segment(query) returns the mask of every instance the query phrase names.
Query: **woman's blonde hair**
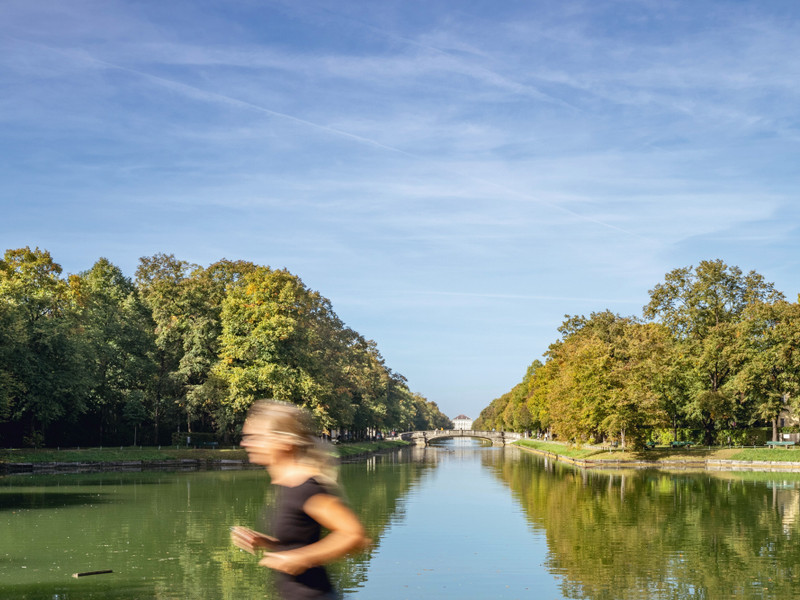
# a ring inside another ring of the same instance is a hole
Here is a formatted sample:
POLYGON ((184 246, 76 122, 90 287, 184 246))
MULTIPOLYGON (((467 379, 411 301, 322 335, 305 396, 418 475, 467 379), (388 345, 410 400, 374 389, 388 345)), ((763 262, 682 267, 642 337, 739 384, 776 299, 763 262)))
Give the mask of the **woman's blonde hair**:
POLYGON ((264 420, 267 424, 269 434, 277 436, 287 443, 294 447, 296 460, 300 463, 314 467, 325 480, 325 484, 336 486, 338 477, 338 457, 332 445, 317 434, 313 419, 308 411, 294 404, 272 400, 256 400, 248 411, 247 420, 255 419, 264 420))

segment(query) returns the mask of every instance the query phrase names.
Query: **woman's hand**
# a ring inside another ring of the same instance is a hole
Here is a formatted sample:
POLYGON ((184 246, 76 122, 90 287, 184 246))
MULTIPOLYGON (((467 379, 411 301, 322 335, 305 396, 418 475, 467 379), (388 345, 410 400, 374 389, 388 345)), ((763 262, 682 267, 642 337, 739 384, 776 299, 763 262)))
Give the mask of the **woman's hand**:
POLYGON ((276 546, 277 540, 272 537, 245 527, 237 526, 231 528, 231 537, 234 544, 238 547, 255 555, 259 549, 264 550, 272 549, 276 546))
POLYGON ((293 576, 301 574, 313 566, 312 564, 308 563, 302 553, 291 551, 285 552, 274 552, 266 553, 263 558, 259 561, 259 565, 272 569, 286 573, 293 576))

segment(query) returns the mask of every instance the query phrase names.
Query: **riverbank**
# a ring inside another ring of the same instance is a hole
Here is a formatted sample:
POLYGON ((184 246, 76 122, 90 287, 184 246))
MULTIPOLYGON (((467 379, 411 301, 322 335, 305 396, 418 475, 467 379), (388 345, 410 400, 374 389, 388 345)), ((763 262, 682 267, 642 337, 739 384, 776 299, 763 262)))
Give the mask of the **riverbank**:
MULTIPOLYGON (((105 447, 101 448, 69 449, 0 449, 0 474, 35 472, 37 473, 100 470, 192 469, 205 468, 245 468, 249 466, 246 451, 237 447, 217 449, 203 449, 164 447, 105 447)), ((342 444, 334 447, 342 460, 353 460, 366 456, 407 446, 407 442, 395 441, 379 441, 342 444)))
POLYGON ((703 447, 674 449, 670 448, 659 448, 643 451, 635 451, 609 450, 593 446, 579 447, 557 442, 545 442, 534 440, 521 440, 513 444, 524 450, 529 451, 584 468, 651 468, 676 469, 741 470, 768 471, 779 470, 800 470, 800 449, 772 448, 727 448, 703 447))

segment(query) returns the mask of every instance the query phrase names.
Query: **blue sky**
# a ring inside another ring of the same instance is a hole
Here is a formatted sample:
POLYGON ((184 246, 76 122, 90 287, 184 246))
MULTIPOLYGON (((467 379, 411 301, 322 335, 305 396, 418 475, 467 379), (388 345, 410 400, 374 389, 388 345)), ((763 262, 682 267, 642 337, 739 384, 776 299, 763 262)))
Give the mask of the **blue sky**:
POLYGON ((639 316, 651 290, 671 269, 719 258, 746 271, 756 269, 794 301, 800 289, 800 203, 800 4, 794 1, 480 1, 152 0, 3 0, 0 11, 0 240, 4 249, 35 245, 49 250, 67 273, 86 270, 102 255, 133 276, 140 257, 164 252, 204 266, 224 257, 287 268, 325 296, 348 325, 377 342, 390 367, 406 376, 412 389, 437 402, 448 415, 473 415, 520 380, 528 364, 545 353, 565 315, 605 310, 639 316))

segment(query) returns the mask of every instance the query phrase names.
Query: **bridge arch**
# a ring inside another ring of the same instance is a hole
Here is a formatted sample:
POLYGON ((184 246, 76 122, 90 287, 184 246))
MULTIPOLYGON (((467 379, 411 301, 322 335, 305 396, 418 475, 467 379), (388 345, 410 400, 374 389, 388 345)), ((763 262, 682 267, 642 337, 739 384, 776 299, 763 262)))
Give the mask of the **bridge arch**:
POLYGON ((417 431, 402 433, 399 437, 404 440, 423 447, 427 446, 431 442, 438 439, 461 438, 474 438, 488 440, 495 446, 503 446, 523 438, 522 434, 513 432, 497 431, 455 430, 430 430, 428 431, 417 431))

